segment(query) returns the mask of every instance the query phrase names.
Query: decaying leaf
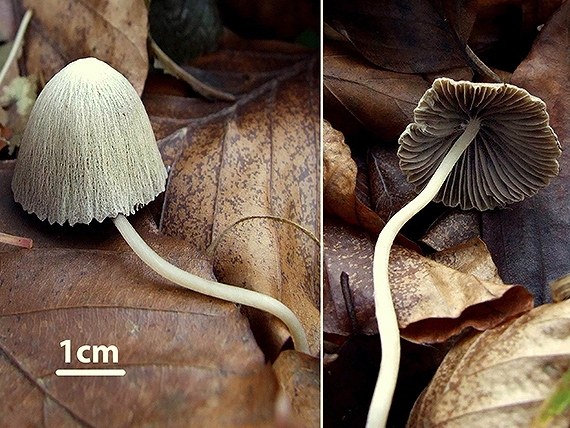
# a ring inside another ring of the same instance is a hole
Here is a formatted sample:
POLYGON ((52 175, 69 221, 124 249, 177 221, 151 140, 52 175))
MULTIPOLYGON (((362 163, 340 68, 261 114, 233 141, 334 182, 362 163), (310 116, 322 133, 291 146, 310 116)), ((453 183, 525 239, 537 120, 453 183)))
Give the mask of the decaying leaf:
MULTIPOLYGON (((64 425, 69 426, 135 426, 145 425, 185 427, 190 423, 205 426, 273 427, 277 384, 274 374, 257 345, 246 320, 232 303, 223 302, 176 287, 152 272, 132 253, 109 222, 72 227, 49 225, 28 214, 13 202, 10 186, 13 162, 0 162, 0 230, 34 238, 35 246, 33 250, 20 250, 0 245, 0 382, 2 423, 8 426, 64 425), (118 349, 118 363, 105 365, 126 370, 126 375, 119 378, 89 377, 57 377, 54 370, 62 368, 102 368, 102 364, 82 364, 74 356, 80 345, 115 345, 118 349), (70 339, 73 350, 71 363, 67 364, 61 342, 70 339)), ((134 224, 150 245, 171 262, 198 275, 212 277, 211 264, 184 241, 159 234, 146 209, 134 217, 134 224)))
POLYGON ((350 335, 355 328, 364 334, 377 334, 377 325, 374 311, 372 266, 372 259, 374 248, 374 243, 367 232, 357 227, 344 223, 333 217, 325 216, 323 228, 324 261, 323 266, 323 331, 327 333, 334 333, 342 335, 350 335), (358 325, 354 327, 340 283, 341 272, 345 272, 348 276, 349 287, 352 293, 355 314, 358 325))
POLYGON ((359 199, 356 193, 357 177, 358 170, 355 162, 351 157, 350 148, 345 144, 343 134, 331 127, 328 122, 324 120, 323 129, 323 209, 328 213, 336 215, 351 224, 361 224, 367 229, 378 232, 383 227, 384 223, 378 215, 359 199))
MULTIPOLYGON (((264 85, 300 71, 313 54, 304 49, 292 48, 289 44, 274 42, 244 41, 240 39, 226 38, 223 45, 215 52, 201 57, 192 63, 192 67, 184 66, 185 71, 195 76, 205 83, 221 90, 238 98, 257 90, 264 85)), ((232 105, 226 101, 212 101, 187 96, 188 88, 173 78, 168 78, 155 72, 150 74, 142 98, 151 120, 157 139, 163 138, 180 129, 185 127, 195 119, 204 119, 232 105)))
POLYGON ((309 355, 290 350, 286 350, 281 353, 273 365, 278 380, 280 384, 292 405, 295 413, 302 427, 320 427, 320 359, 309 355))
MULTIPOLYGON (((189 121, 186 127, 158 142, 166 164, 171 168, 161 221, 161 229, 168 234, 186 239, 201 250, 209 249, 214 256, 216 276, 223 282, 251 288, 279 299, 296 313, 307 331, 312 352, 318 352, 320 339, 319 300, 320 277, 319 248, 304 229, 316 236, 320 228, 319 179, 318 168, 320 151, 318 91, 317 62, 313 58, 303 61, 298 67, 263 85, 231 106, 204 118, 189 121)), ((256 332, 264 337, 274 356, 290 335, 278 321, 255 312, 254 328, 267 327, 256 332)))
POLYGON ((403 73, 431 73, 467 65, 468 61, 465 49, 466 43, 476 17, 476 2, 471 0, 455 1, 406 0, 402 1, 391 0, 380 3, 368 0, 347 1, 328 1, 325 11, 325 21, 346 37, 365 58, 382 68, 403 73))
POLYGON ((41 81, 48 81, 53 75, 70 62, 79 58, 93 56, 106 62, 126 76, 138 93, 142 93, 148 70, 147 39, 148 13, 144 0, 131 0, 125 1, 105 0, 91 4, 78 0, 56 0, 47 2, 42 0, 22 0, 23 7, 33 9, 34 15, 26 39, 25 59, 28 72, 39 76, 41 81))
POLYGON ((354 53, 341 46, 328 42, 324 49, 323 64, 324 71, 323 80, 324 101, 326 106, 327 118, 337 129, 344 130, 346 121, 355 119, 365 127, 376 134, 383 141, 390 141, 398 137, 405 128, 413 119, 413 110, 429 85, 420 75, 411 75, 373 68, 365 60, 354 57, 354 53))
POLYGON ((399 159, 393 146, 386 146, 382 145, 369 150, 367 158, 368 170, 370 185, 371 204, 375 212, 387 221, 397 212, 415 197, 417 193, 412 185, 408 183, 403 172, 399 166, 399 159))
MULTIPOLYGON (((415 342, 441 342, 469 327, 479 330, 490 328, 510 317, 529 310, 533 307, 533 297, 523 286, 509 286, 479 278, 474 274, 453 269, 430 259, 424 258, 402 247, 394 247, 391 256, 390 282, 402 337, 415 342)), ((472 259, 474 254, 471 250, 465 255, 468 259, 469 270, 488 272, 488 268, 484 267, 474 269, 471 263, 492 263, 491 258, 486 256, 486 249, 483 250, 483 257, 472 259)), ((478 240, 470 243, 483 249, 485 244, 478 240)), ((453 259, 461 259, 461 252, 453 252, 453 259)))
MULTIPOLYGON (((481 330, 492 327, 508 318, 532 309, 534 297, 522 287, 504 285, 498 276, 494 265, 483 243, 476 239, 465 244, 448 249, 429 258, 424 257, 415 252, 396 245, 391 249, 390 264, 390 284, 402 337, 414 342, 442 342, 469 327, 481 330)), ((324 326, 325 332, 346 335, 351 334, 351 325, 340 283, 340 274, 343 270, 349 275, 357 319, 362 332, 370 334, 378 333, 375 323, 371 265, 374 245, 367 234, 355 228, 325 219, 324 232, 325 258, 324 326)))
MULTIPOLYGON (((418 399, 406 427, 485 427, 490 426, 527 427, 543 401, 548 396, 559 379, 570 367, 570 317, 570 301, 541 306, 485 332, 470 335, 459 342, 447 355, 430 384, 418 399)), ((570 422, 570 415, 567 411, 552 421, 551 427, 567 427, 570 422)))
POLYGON ((473 211, 463 211, 458 209, 454 209, 446 212, 435 221, 421 239, 421 242, 429 246, 437 251, 441 251, 475 238, 481 235, 480 224, 480 213, 473 211))
POLYGON ((545 101, 550 117, 550 124, 557 134, 563 149, 560 161, 560 174, 544 189, 535 196, 513 206, 509 209, 484 213, 482 217, 482 236, 495 260, 502 278, 508 282, 521 284, 529 288, 535 295, 537 305, 551 299, 548 283, 570 272, 570 259, 567 254, 570 243, 570 212, 566 209, 570 204, 570 194, 567 190, 570 185, 570 155, 566 149, 570 136, 570 129, 568 124, 570 84, 567 78, 570 68, 567 57, 570 42, 566 36, 570 21, 570 3, 565 2, 544 27, 537 38, 529 55, 514 72, 511 83, 524 87, 532 94, 540 97, 545 101))

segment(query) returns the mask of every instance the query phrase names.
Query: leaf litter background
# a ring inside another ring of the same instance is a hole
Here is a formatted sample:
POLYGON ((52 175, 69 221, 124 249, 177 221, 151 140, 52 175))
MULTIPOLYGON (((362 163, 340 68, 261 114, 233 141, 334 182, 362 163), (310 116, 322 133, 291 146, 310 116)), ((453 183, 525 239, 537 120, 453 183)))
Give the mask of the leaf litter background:
MULTIPOLYGON (((331 0, 324 3, 325 33, 323 68, 324 124, 323 134, 324 278, 323 300, 324 334, 324 425, 332 427, 363 427, 381 359, 373 306, 371 266, 374 242, 385 221, 415 195, 399 169, 396 154, 398 136, 413 119, 413 108, 436 77, 493 82, 499 79, 522 87, 545 100, 552 124, 560 139, 563 150, 567 146, 568 48, 569 4, 558 1, 436 1, 420 0, 375 2, 362 0, 353 2, 331 0)), ((403 351, 400 376, 388 426, 417 426, 525 426, 570 364, 567 317, 561 303, 543 305, 550 328, 543 320, 535 330, 531 308, 551 301, 548 283, 570 272, 568 197, 568 156, 563 151, 560 175, 536 196, 506 209, 483 213, 462 212, 431 203, 403 229, 391 253, 390 280, 401 330, 403 351), (412 412, 413 403, 433 377, 432 383, 412 412), (434 376, 449 348, 451 352, 434 376), (524 356, 516 352, 521 345, 525 349, 524 356), (520 344, 526 334, 533 339, 520 344)), ((568 426, 568 412, 557 423, 568 426)))
MULTIPOLYGON (((182 290, 162 280, 137 259, 108 222, 76 227, 49 226, 26 214, 13 201, 10 186, 14 160, 0 160, 0 230, 34 239, 34 249, 26 251, 0 246, 0 361, 2 400, 0 411, 3 422, 13 426, 250 426, 319 426, 319 417, 319 286, 320 248, 310 236, 319 232, 319 61, 313 50, 284 42, 244 40, 228 31, 214 52, 189 63, 186 70, 236 97, 236 102, 208 101, 196 95, 189 86, 151 67, 147 50, 147 13, 143 1, 86 3, 72 0, 42 2, 30 0, 19 3, 2 2, 2 18, 9 30, 5 40, 12 38, 24 8, 35 10, 19 65, 42 84, 69 61, 82 56, 96 55, 124 73, 142 96, 170 173, 166 194, 133 217, 134 224, 150 245, 174 264, 202 276, 266 292, 286 302, 299 317, 308 332, 312 356, 295 353, 282 325, 262 314, 248 313, 249 321, 236 306, 182 290), (124 378, 57 378, 53 372, 64 365, 60 340, 71 339, 74 349, 82 344, 117 344, 120 364, 128 372, 124 378)), ((297 33, 282 24, 275 33, 288 40, 297 33)), ((278 1, 261 26, 286 6, 278 1)), ((319 17, 316 7, 299 1, 312 16, 319 17)), ((224 6, 240 12, 230 1, 224 6)))

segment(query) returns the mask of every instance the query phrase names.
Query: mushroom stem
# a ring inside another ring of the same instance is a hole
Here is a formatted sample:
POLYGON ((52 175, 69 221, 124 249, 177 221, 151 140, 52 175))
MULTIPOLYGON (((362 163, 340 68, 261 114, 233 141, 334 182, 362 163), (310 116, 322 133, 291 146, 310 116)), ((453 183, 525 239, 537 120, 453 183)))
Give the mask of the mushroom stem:
POLYGON ((480 121, 472 118, 468 123, 463 133, 450 149, 426 186, 416 197, 393 216, 384 227, 379 236, 375 247, 373 269, 375 310, 381 341, 382 358, 380 370, 368 414, 366 428, 385 427, 398 374, 400 358, 400 337, 398 323, 389 284, 389 257, 392 244, 403 225, 429 203, 436 195, 460 157, 476 136, 480 128, 480 121))
POLYGON ((136 231, 124 215, 120 214, 112 220, 127 243, 139 257, 143 261, 158 274, 178 285, 203 294, 224 300, 242 304, 268 312, 280 319, 289 329, 296 349, 305 353, 309 352, 308 344, 304 330, 300 322, 291 310, 281 302, 267 295, 239 287, 227 285, 202 278, 185 271, 173 265, 165 260, 149 247, 136 231))

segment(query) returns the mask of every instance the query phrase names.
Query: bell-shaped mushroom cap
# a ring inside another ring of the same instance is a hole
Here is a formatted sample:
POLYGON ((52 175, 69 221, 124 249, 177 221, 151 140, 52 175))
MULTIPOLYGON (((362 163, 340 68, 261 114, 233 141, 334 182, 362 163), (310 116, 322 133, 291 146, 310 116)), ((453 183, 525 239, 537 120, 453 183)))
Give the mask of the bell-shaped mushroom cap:
POLYGON ((50 223, 90 223, 94 218, 101 223, 105 218, 133 214, 136 209, 147 204, 165 189, 166 173, 146 111, 136 91, 125 77, 105 63, 94 58, 83 58, 68 64, 48 82, 38 97, 23 136, 12 183, 15 200, 27 211, 50 223))
POLYGON ((414 123, 410 124, 400 137, 398 154, 401 168, 407 176, 408 181, 416 186, 416 190, 423 189, 443 159, 471 120, 480 121, 480 130, 456 164, 434 200, 450 206, 459 206, 464 209, 488 210, 521 200, 534 194, 558 174, 559 168, 557 160, 561 153, 558 139, 549 124, 549 118, 543 101, 524 90, 512 85, 457 82, 447 78, 436 79, 432 87, 424 94, 414 112, 414 123))

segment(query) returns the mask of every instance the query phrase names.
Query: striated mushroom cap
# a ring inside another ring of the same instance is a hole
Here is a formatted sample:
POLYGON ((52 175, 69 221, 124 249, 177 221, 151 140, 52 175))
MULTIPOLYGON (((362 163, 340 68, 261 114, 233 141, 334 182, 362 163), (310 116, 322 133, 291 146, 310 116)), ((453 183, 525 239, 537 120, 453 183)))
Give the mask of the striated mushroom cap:
POLYGON ((129 215, 152 200, 165 189, 166 173, 146 111, 136 91, 125 77, 104 62, 94 58, 83 58, 68 64, 48 82, 38 97, 23 136, 12 182, 14 198, 27 211, 50 223, 89 223, 94 219, 101 222, 108 217, 114 218, 119 214, 129 215))
POLYGON ((414 112, 414 123, 409 125, 400 137, 398 154, 401 168, 418 191, 424 188, 444 157, 461 134, 470 120, 480 120, 481 127, 477 135, 456 164, 434 200, 453 207, 458 205, 463 209, 488 210, 521 200, 536 193, 540 189, 548 185, 550 179, 559 173, 558 159, 561 153, 557 136, 549 125, 549 119, 544 102, 526 91, 513 85, 477 83, 440 78, 434 81, 433 86, 424 94, 414 112))

